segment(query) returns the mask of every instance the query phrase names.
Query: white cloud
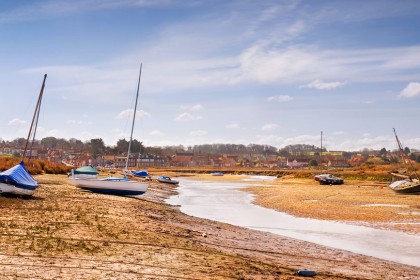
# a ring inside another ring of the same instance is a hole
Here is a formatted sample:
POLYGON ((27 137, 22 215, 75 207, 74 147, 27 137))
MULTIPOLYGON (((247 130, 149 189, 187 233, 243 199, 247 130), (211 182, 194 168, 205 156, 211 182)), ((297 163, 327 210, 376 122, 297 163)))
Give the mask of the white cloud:
POLYGON ((233 123, 231 124, 227 124, 225 127, 229 129, 236 129, 240 127, 239 124, 233 123))
POLYGON ((268 124, 264 125, 261 129, 261 130, 266 131, 273 131, 277 129, 278 127, 278 125, 276 124, 268 124))
POLYGON ((64 135, 63 131, 56 129, 53 129, 49 130, 50 131, 43 133, 47 136, 49 136, 59 138, 63 137, 64 135))
POLYGON ((417 96, 420 96, 420 83, 415 82, 411 82, 400 92, 399 97, 402 98, 409 98, 417 96))
POLYGON ((337 136, 346 134, 342 131, 334 131, 336 132, 332 132, 331 135, 337 136))
POLYGON ((203 106, 200 104, 194 104, 196 105, 187 106, 183 105, 182 107, 181 105, 181 109, 185 110, 194 111, 199 111, 203 109, 203 106))
MULTIPOLYGON (((116 119, 122 119, 133 118, 134 110, 135 109, 128 109, 121 111, 116 117, 116 119)), ((137 110, 136 113, 136 119, 147 117, 150 117, 150 114, 142 110, 137 110)))
POLYGON ((303 88, 311 88, 321 90, 330 90, 339 88, 344 87, 347 83, 347 81, 343 82, 338 82, 340 81, 334 82, 326 82, 316 79, 318 80, 315 80, 306 85, 302 85, 298 87, 303 88))
POLYGON ((22 120, 18 118, 15 118, 11 120, 8 123, 8 125, 22 125, 28 123, 24 120, 22 120))
POLYGON ((293 98, 288 95, 281 95, 277 96, 272 96, 267 98, 268 101, 286 102, 293 100, 293 98))
POLYGON ((187 112, 185 112, 181 114, 177 117, 176 116, 176 121, 184 121, 197 120, 203 118, 200 116, 194 116, 191 114, 187 112))
POLYGON ((165 134, 158 130, 153 130, 150 134, 150 135, 155 136, 159 136, 160 137, 165 135, 165 134))
POLYGON ((196 137, 200 137, 207 136, 208 134, 208 132, 203 130, 199 130, 195 131, 191 131, 189 134, 191 136, 196 137))
POLYGON ((85 125, 89 125, 93 123, 89 121, 80 121, 72 120, 68 120, 67 123, 70 124, 85 125))

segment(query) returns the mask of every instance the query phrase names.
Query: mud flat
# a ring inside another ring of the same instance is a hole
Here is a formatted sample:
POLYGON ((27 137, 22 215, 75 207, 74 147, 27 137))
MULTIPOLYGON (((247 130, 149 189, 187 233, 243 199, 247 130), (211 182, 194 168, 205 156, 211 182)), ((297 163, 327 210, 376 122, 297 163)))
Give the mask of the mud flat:
MULTIPOLYGON (((318 271, 315 279, 420 279, 418 268, 355 254, 289 238, 189 216, 164 203, 164 199, 176 193, 175 187, 153 182, 146 195, 138 197, 124 197, 96 194, 79 190, 69 184, 65 175, 44 175, 36 177, 41 185, 32 199, 0 196, 0 279, 300 279, 295 274, 298 269, 310 269, 318 271)), ((369 210, 375 207, 366 206, 369 210)))

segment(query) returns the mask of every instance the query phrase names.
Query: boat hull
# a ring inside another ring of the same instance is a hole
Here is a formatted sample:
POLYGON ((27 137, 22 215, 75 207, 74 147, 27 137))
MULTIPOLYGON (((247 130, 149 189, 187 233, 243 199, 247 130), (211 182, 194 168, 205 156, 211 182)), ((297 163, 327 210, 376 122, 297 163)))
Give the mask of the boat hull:
POLYGON ((171 180, 157 179, 158 182, 163 183, 175 185, 180 183, 177 181, 171 180))
POLYGON ((9 193, 13 194, 18 195, 32 196, 34 194, 35 190, 36 189, 30 189, 20 188, 13 185, 2 183, 0 183, 0 194, 3 193, 9 193))
POLYGON ((392 183, 389 186, 394 192, 402 194, 420 194, 420 181, 416 179, 406 179, 404 180, 399 180, 392 183))
POLYGON ((149 182, 143 182, 128 180, 117 178, 93 179, 69 178, 72 184, 74 184, 76 187, 94 192, 106 194, 125 195, 139 195, 144 194, 147 190, 149 186, 149 182))

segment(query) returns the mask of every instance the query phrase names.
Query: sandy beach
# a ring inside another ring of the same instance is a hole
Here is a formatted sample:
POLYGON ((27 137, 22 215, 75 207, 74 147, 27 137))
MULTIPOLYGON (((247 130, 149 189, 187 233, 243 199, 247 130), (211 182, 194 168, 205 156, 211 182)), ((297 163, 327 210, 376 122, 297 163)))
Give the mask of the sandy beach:
MULTIPOLYGON (((32 199, 0 196, 0 206, 2 213, 0 217, 0 279, 301 279, 295 274, 298 269, 311 269, 317 272, 315 279, 420 279, 418 268, 351 253, 268 233, 256 231, 186 215, 172 206, 165 204, 162 200, 176 193, 175 187, 152 182, 147 194, 139 197, 124 197, 98 194, 82 191, 69 184, 65 175, 43 175, 35 177, 41 185, 32 199)), ((256 195, 256 203, 295 215, 365 224, 418 234, 419 215, 414 214, 419 210, 418 196, 397 196, 380 184, 369 182, 356 182, 338 187, 330 186, 319 186, 307 179, 284 178, 276 180, 275 184, 261 181, 261 186, 246 189, 256 195), (409 205, 402 207, 372 207, 365 204, 382 204, 409 205), (391 215, 396 209, 408 211, 406 215, 391 215), (349 209, 358 209, 356 216, 345 215, 349 209), (334 205, 349 207, 335 212, 334 205), (353 190, 359 193, 354 201, 353 190), (324 206, 332 210, 324 212, 324 206), (291 207, 300 203, 301 207, 291 207)), ((206 175, 198 175, 190 177, 199 180, 237 180, 232 176, 215 177, 206 175)))

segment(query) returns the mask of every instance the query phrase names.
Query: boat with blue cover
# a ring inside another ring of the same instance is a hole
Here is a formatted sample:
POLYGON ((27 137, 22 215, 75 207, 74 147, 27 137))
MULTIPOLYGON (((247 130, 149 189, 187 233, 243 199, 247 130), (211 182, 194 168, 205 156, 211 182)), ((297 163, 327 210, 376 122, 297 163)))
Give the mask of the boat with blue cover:
POLYGON ((19 195, 32 196, 36 190, 39 186, 38 182, 33 178, 29 172, 25 167, 24 162, 25 157, 29 153, 28 162, 30 162, 32 154, 31 149, 35 138, 40 111, 41 105, 47 74, 45 74, 35 109, 23 154, 23 157, 21 162, 7 170, 0 172, 0 193, 9 193, 19 195), (31 147, 27 146, 32 138, 31 147))
POLYGON ((131 173, 135 176, 145 178, 149 178, 150 176, 148 171, 147 170, 143 170, 135 171, 137 170, 132 170, 131 173))
POLYGON ((0 193, 11 193, 19 195, 26 195, 31 196, 39 186, 39 184, 31 175, 27 170, 24 165, 22 160, 20 163, 9 169, 0 173, 0 193))

